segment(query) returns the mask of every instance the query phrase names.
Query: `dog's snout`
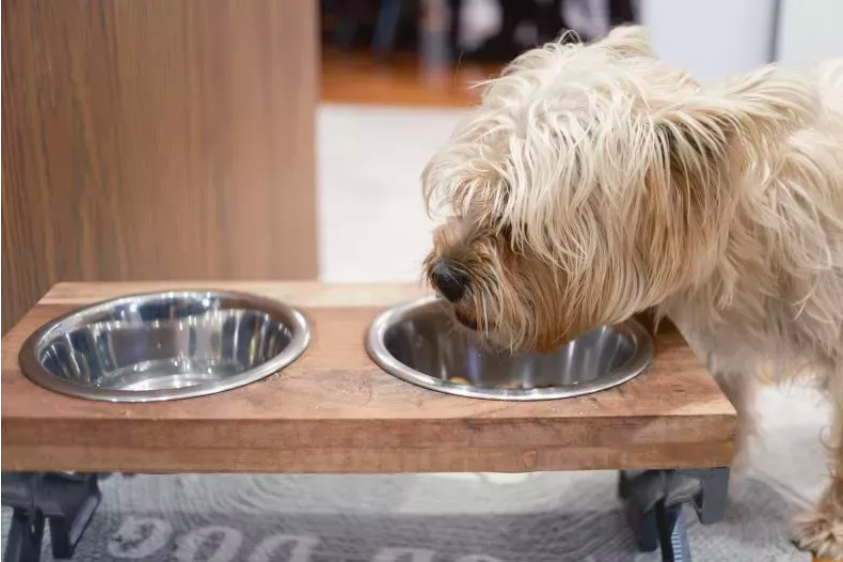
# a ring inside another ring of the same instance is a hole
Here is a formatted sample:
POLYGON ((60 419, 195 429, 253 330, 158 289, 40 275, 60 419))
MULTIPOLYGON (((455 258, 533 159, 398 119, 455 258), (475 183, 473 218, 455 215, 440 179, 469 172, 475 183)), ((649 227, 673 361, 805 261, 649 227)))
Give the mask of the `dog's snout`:
POLYGON ((439 260, 434 265, 431 271, 431 281, 435 288, 448 300, 452 302, 457 302, 464 296, 467 283, 467 278, 463 272, 452 263, 445 260, 439 260))

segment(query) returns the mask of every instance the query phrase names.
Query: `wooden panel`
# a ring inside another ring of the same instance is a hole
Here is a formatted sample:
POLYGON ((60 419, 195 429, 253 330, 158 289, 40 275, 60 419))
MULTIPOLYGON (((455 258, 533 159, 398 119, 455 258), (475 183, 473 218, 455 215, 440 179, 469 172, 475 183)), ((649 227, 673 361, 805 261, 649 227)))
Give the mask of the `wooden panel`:
POLYGON ((7 0, 2 4, 2 115, 3 119, 2 192, 2 320, 4 332, 57 280, 220 279, 227 278, 314 279, 317 271, 314 199, 314 114, 317 92, 316 2, 279 0, 7 0))
POLYGON ((304 283, 267 284, 229 283, 220 286, 280 298, 301 307, 314 326, 312 347, 292 366, 258 384, 208 397, 154 404, 114 404, 88 401, 55 394, 31 383, 19 371, 16 354, 26 336, 47 320, 76 306, 102 298, 177 285, 135 283, 123 285, 61 285, 54 290, 2 340, 2 397, 3 470, 169 471, 298 472, 501 471, 621 468, 698 467, 727 465, 731 458, 736 413, 678 333, 674 329, 657 335, 655 361, 647 373, 620 387, 582 398, 526 403, 475 400, 437 393, 412 386, 380 370, 368 357, 362 343, 370 321, 386 306, 421 293, 416 288, 396 286, 334 286, 304 283))

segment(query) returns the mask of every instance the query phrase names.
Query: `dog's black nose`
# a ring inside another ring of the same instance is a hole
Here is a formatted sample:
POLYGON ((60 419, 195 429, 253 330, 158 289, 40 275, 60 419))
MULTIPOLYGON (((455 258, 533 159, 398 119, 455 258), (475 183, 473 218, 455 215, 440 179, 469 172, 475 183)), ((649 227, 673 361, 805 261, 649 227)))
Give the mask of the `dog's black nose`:
POLYGON ((452 263, 445 260, 439 260, 433 267, 431 271, 431 281, 435 288, 448 300, 452 302, 457 302, 464 296, 467 283, 467 278, 463 272, 452 263))

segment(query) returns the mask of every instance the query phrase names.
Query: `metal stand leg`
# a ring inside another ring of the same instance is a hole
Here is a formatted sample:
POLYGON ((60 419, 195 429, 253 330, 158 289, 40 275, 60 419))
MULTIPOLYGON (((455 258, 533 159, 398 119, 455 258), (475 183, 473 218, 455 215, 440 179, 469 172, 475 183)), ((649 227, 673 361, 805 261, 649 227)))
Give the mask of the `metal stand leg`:
POLYGON ((622 471, 619 480, 618 494, 625 502, 631 524, 638 537, 639 549, 644 552, 653 552, 660 547, 663 562, 690 562, 691 558, 682 506, 687 502, 694 502, 701 523, 708 524, 723 520, 729 474, 729 468, 716 468, 700 470, 668 470, 622 471))
POLYGON ((728 467, 717 468, 679 471, 679 474, 699 479, 700 483, 700 493, 694 497, 694 504, 701 524, 709 524, 718 522, 724 519, 730 472, 728 467))
POLYGON ((2 505, 14 508, 14 517, 3 562, 37 562, 40 556, 45 518, 49 523, 53 558, 72 558, 76 546, 99 504, 101 496, 98 486, 96 474, 85 475, 62 473, 11 473, 2 475, 2 505))
POLYGON ((681 504, 668 507, 662 499, 655 505, 654 510, 656 526, 662 558, 666 562, 690 562, 691 558, 686 526, 681 504))
POLYGON ((4 562, 38 562, 40 558, 44 527, 44 514, 37 510, 32 512, 16 507, 13 512, 13 516, 7 539, 6 550, 4 556, 4 562))

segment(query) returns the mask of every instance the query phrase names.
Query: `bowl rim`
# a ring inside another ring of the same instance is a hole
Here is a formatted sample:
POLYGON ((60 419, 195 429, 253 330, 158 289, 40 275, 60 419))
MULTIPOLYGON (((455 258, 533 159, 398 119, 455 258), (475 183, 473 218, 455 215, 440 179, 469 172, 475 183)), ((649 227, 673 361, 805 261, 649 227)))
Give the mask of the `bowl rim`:
POLYGON ((244 386, 265 378, 287 367, 302 355, 309 347, 312 337, 310 321, 297 309, 280 301, 262 296, 238 291, 206 289, 179 289, 131 294, 90 304, 73 310, 57 317, 42 325, 27 337, 18 355, 19 364, 24 377, 45 388, 65 395, 92 400, 125 403, 137 403, 176 400, 210 395, 244 386), (146 302, 162 299, 175 299, 179 298, 191 299, 216 298, 243 301, 251 306, 283 316, 291 332, 290 341, 281 352, 267 361, 236 375, 220 380, 188 387, 137 391, 101 388, 79 384, 57 377, 43 367, 39 358, 39 351, 56 330, 67 329, 75 321, 133 302, 146 302))
POLYGON ((370 358, 382 369, 396 377, 417 386, 438 392, 471 398, 512 401, 533 401, 569 398, 590 394, 618 386, 642 374, 650 365, 654 356, 654 345, 652 336, 638 321, 632 318, 612 326, 623 330, 633 338, 635 345, 635 353, 620 368, 612 370, 606 375, 576 386, 539 388, 530 390, 483 388, 453 382, 425 374, 402 363, 387 349, 384 337, 387 330, 409 313, 443 301, 437 295, 431 295, 398 305, 379 314, 371 324, 366 335, 365 345, 370 358))

